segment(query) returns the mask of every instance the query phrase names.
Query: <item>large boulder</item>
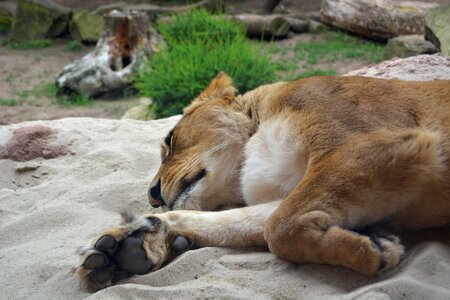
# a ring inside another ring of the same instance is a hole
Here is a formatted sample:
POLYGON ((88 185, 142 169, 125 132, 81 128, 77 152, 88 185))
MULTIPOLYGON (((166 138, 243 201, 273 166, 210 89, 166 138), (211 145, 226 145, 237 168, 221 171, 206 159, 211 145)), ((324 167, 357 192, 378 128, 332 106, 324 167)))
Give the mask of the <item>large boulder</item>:
POLYGON ((66 32, 67 26, 71 16, 71 10, 49 0, 19 0, 16 14, 13 25, 11 38, 16 41, 24 41, 42 39, 49 37, 56 37, 61 35, 66 32))
POLYGON ((450 56, 450 4, 443 6, 437 7, 430 10, 428 12, 425 19, 425 38, 430 41, 442 52, 450 56))
POLYGON ((434 3, 413 1, 415 2, 387 0, 323 0, 321 7, 321 19, 324 23, 374 39, 387 39, 401 35, 410 34, 424 34, 424 20, 426 12, 431 8, 438 5, 434 3))
POLYGON ((396 78, 397 79, 417 81, 448 80, 450 80, 450 57, 439 53, 431 55, 421 55, 405 58, 398 58, 382 62, 376 65, 367 66, 360 69, 348 72, 343 76, 360 76, 381 78, 390 79, 396 78))
POLYGON ((422 35, 403 35, 398 37, 390 39, 389 40, 384 50, 384 59, 390 59, 396 57, 404 58, 421 54, 433 54, 437 52, 437 48, 430 42, 425 40, 422 35))
POLYGON ((84 10, 75 12, 69 26, 72 38, 81 41, 85 43, 94 43, 98 40, 103 29, 104 23, 104 19, 102 15, 92 13, 84 10))

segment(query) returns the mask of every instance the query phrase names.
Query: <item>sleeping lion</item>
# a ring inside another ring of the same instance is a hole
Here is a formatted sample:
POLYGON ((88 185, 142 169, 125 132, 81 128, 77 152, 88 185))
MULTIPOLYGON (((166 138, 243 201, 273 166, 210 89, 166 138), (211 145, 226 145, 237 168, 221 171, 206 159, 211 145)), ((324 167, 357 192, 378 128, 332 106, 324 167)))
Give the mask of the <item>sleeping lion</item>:
POLYGON ((163 207, 164 213, 139 216, 124 212, 122 224, 104 231, 81 251, 81 263, 77 271, 85 285, 92 291, 107 287, 128 276, 147 273, 158 269, 177 255, 189 249, 210 246, 236 247, 265 246, 275 255, 290 262, 340 265, 369 276, 397 267, 405 250, 396 234, 386 234, 386 228, 393 231, 442 227, 450 225, 450 81, 409 82, 358 77, 318 77, 266 85, 237 97, 231 79, 221 72, 200 95, 186 108, 180 121, 168 134, 161 146, 161 165, 149 188, 149 202, 154 207, 163 207))

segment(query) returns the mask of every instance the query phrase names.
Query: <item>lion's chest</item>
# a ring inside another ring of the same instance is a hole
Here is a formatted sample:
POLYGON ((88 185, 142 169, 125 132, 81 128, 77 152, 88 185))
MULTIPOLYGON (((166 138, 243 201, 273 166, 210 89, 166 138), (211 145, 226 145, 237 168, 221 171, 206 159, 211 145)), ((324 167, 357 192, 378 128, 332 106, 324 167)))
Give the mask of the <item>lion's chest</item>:
POLYGON ((303 177, 307 166, 307 154, 300 135, 291 129, 289 120, 285 120, 278 119, 262 123, 257 132, 254 134, 246 145, 245 152, 245 160, 244 165, 241 171, 241 186, 244 198, 248 205, 252 205, 281 199, 287 196, 303 177))

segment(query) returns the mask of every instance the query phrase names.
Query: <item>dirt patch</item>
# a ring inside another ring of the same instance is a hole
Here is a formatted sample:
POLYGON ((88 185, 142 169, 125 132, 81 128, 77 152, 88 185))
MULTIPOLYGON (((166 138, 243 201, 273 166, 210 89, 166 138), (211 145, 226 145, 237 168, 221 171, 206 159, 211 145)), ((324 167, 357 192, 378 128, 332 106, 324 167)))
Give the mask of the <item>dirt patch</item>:
POLYGON ((50 143, 55 137, 56 131, 46 126, 40 125, 35 125, 18 128, 13 132, 13 136, 4 147, 0 147, 0 158, 5 159, 10 159, 16 161, 26 161, 41 157, 47 159, 55 158, 67 154, 67 147, 63 145, 55 145, 50 143))

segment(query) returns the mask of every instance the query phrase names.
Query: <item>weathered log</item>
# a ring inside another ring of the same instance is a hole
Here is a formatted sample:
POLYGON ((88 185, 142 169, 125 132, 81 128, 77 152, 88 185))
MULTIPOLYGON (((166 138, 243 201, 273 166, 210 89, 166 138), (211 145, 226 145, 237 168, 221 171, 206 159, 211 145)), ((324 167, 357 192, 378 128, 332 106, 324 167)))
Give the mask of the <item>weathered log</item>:
POLYGON ((238 23, 243 25, 246 30, 246 33, 248 37, 280 38, 288 37, 287 36, 290 30, 291 25, 284 17, 275 15, 267 15, 245 14, 241 14, 239 15, 231 15, 226 17, 238 23))
POLYGON ((290 30, 296 33, 301 33, 308 32, 309 30, 310 19, 305 19, 290 17, 284 17, 286 20, 290 25, 290 30))
MULTIPOLYGON (((242 14, 234 15, 215 16, 215 18, 224 18, 235 22, 241 25, 245 28, 247 37, 282 38, 287 36, 291 27, 291 21, 296 23, 295 24, 299 30, 305 27, 308 28, 309 21, 305 20, 297 20, 293 18, 288 18, 280 16, 274 15, 243 14, 242 14)), ((175 22, 175 18, 168 16, 158 18, 157 22, 158 24, 165 23, 171 23, 175 22)))
POLYGON ((264 11, 267 13, 272 13, 275 8, 282 0, 266 0, 265 4, 264 5, 264 11))
POLYGON ((387 0, 323 0, 321 7, 321 18, 324 23, 364 36, 375 39, 387 39, 401 35, 414 34, 424 34, 424 20, 426 12, 431 8, 436 6, 436 3, 399 1, 387 0))
POLYGON ((120 92, 125 88, 131 84, 131 78, 139 69, 147 57, 165 45, 164 41, 152 28, 149 23, 147 15, 141 12, 129 11, 125 13, 117 11, 114 11, 105 16, 104 23, 104 28, 99 40, 94 51, 88 54, 81 59, 65 67, 63 71, 56 77, 56 85, 58 89, 58 94, 70 96, 78 94, 95 97, 99 95, 120 92))

